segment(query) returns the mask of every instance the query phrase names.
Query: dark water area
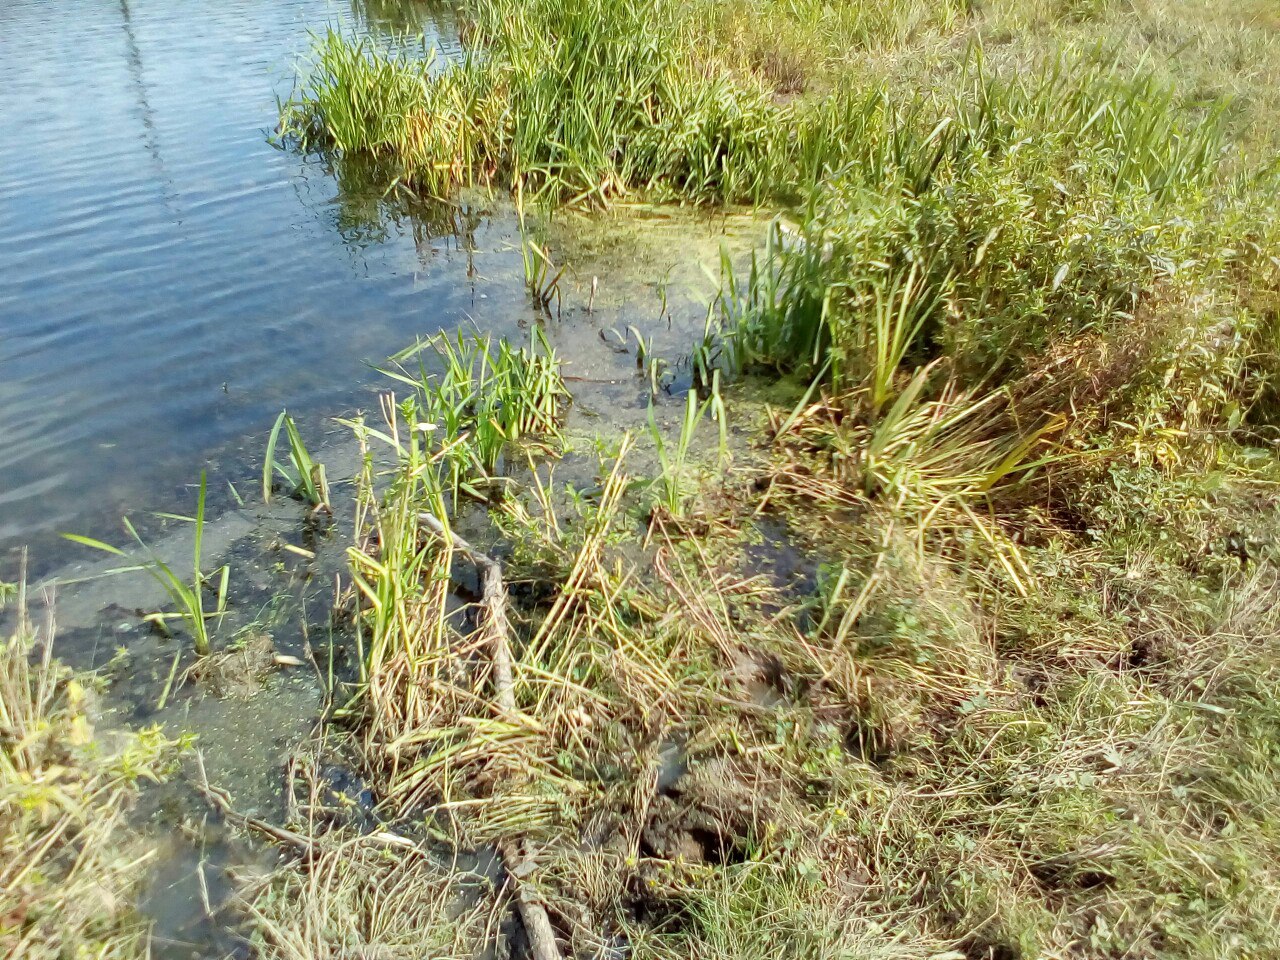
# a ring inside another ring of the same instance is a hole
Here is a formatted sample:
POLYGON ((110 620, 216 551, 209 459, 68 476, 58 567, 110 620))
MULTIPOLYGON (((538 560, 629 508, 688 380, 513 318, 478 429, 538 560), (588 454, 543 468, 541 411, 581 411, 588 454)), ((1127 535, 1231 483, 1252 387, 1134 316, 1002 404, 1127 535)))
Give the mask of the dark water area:
MULTIPOLYGON (((124 511, 190 505, 189 487, 203 465, 226 460, 247 437, 262 438, 279 408, 328 411, 361 402, 373 375, 368 366, 422 334, 458 323, 478 296, 458 241, 432 235, 430 221, 390 211, 378 186, 335 177, 322 159, 279 149, 269 143, 281 97, 288 98, 311 32, 333 27, 401 42, 404 31, 419 32, 447 56, 457 47, 447 7, 400 0, 5 0, 0 5, 0 262, 0 579, 12 579, 18 545, 31 543, 36 570, 53 558, 59 530, 114 534, 124 511)), ((478 217, 467 226, 483 234, 487 223, 478 217)))

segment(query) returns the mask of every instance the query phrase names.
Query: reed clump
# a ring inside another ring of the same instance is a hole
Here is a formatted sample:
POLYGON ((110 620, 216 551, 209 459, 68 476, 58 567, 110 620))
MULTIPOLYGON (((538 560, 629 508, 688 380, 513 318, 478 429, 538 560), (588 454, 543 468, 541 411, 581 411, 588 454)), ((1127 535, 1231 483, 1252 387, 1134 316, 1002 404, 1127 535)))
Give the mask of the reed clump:
MULTIPOLYGON (((701 201, 758 201, 794 184, 798 171, 788 129, 792 114, 774 104, 760 84, 736 80, 726 67, 697 55, 691 30, 679 6, 628 0, 581 0, 514 5, 486 0, 468 8, 475 24, 464 60, 436 71, 432 61, 387 53, 332 33, 317 42, 314 66, 298 98, 284 109, 282 132, 308 146, 393 159, 401 179, 437 196, 447 196, 455 186, 486 183, 527 184, 534 196, 568 203, 603 204, 635 190, 701 201)), ((805 120, 812 131, 821 121, 805 120)))

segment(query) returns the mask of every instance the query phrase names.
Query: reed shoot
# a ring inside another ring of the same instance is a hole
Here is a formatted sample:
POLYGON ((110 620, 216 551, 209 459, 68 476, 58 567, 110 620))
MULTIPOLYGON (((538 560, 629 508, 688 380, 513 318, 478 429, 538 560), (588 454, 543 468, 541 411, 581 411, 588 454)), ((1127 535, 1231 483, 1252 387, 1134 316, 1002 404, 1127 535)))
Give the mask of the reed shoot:
MULTIPOLYGON (((170 621, 180 621, 190 635, 196 656, 207 656, 211 650, 209 621, 220 622, 226 612, 230 567, 225 564, 210 572, 202 568, 203 539, 205 524, 206 476, 202 471, 196 503, 196 513, 191 517, 169 514, 160 514, 166 518, 193 524, 191 574, 183 575, 146 544, 128 517, 123 520, 125 528, 146 557, 139 565, 120 568, 111 572, 122 573, 143 569, 163 588, 175 610, 150 614, 146 619, 165 629, 170 621)), ((131 555, 119 548, 99 540, 75 534, 63 534, 66 539, 118 557, 129 559, 131 555)))

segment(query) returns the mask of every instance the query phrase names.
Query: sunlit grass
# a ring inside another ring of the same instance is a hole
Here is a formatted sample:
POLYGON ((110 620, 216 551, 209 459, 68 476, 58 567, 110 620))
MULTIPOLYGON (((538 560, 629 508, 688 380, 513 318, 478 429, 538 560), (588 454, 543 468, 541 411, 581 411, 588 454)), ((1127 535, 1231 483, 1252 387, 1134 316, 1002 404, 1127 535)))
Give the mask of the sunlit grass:
POLYGON ((557 441, 570 398, 560 371, 560 362, 539 327, 533 328, 528 347, 515 347, 506 340, 459 332, 454 336, 442 334, 398 354, 387 374, 414 389, 407 415, 428 440, 439 445, 449 478, 448 487, 455 495, 460 487, 480 496, 474 482, 493 480, 514 444, 538 444, 557 441), (416 360, 416 370, 407 365, 416 360))
MULTIPOLYGON (((207 484, 206 475, 202 472, 198 491, 195 516, 160 514, 165 518, 192 524, 192 562, 189 576, 179 572, 146 543, 128 518, 123 521, 125 528, 147 557, 139 565, 121 568, 111 572, 120 573, 142 570, 152 577, 164 590, 175 610, 171 612, 160 611, 148 615, 147 619, 163 628, 172 620, 181 622, 191 637, 195 654, 206 657, 211 651, 209 621, 219 622, 226 612, 230 567, 225 564, 212 571, 206 571, 202 564, 207 484)), ((132 559, 129 553, 103 541, 75 534, 63 534, 67 539, 120 558, 132 559)))
POLYGON ((324 465, 314 460, 309 452, 293 419, 286 411, 282 411, 269 436, 264 458, 262 485, 263 501, 269 503, 274 489, 275 479, 278 474, 289 486, 292 494, 300 497, 317 510, 331 510, 329 488, 324 465), (291 470, 280 464, 276 457, 276 450, 282 428, 285 432, 291 470))
MULTIPOLYGON (((1242 129, 1242 113, 1217 71, 1171 61, 1168 38, 1238 35, 1237 51, 1266 52, 1256 25, 1227 29, 1213 11, 1153 23, 1152 3, 998 0, 988 4, 639 3, 632 0, 478 0, 463 61, 432 64, 329 36, 286 123, 313 148, 377 156, 416 188, 439 196, 478 183, 553 204, 607 205, 622 197, 771 205, 783 215, 748 268, 728 254, 673 430, 664 430, 651 330, 621 328, 650 384, 653 469, 633 482, 630 435, 594 468, 599 488, 562 490, 538 463, 499 499, 487 494, 515 451, 556 454, 568 392, 545 340, 520 351, 483 337, 439 338, 401 356, 393 375, 413 393, 360 435, 395 452, 389 479, 366 460, 350 566, 362 675, 349 709, 387 810, 434 810, 450 843, 525 842, 538 852, 527 873, 572 955, 815 957, 1262 956, 1275 952, 1275 779, 1276 585, 1261 511, 1273 484, 1276 165, 1242 129), (511 583, 512 704, 498 703, 486 646, 447 605, 460 492, 487 500, 511 583), (768 410, 765 442, 728 465, 723 381, 781 374, 799 378, 801 400, 768 410), (720 427, 721 469, 706 469, 709 415, 720 427), (687 769, 672 778, 663 756, 675 750, 687 769), (1143 18, 1138 35, 1119 35, 1127 15, 1143 18), (777 572, 795 550, 797 577, 777 572)), ((544 315, 562 296, 549 252, 522 235, 525 286, 544 315)), ((1270 96, 1238 66, 1227 74, 1257 101, 1270 96)))
POLYGON ((160 779, 171 772, 175 744, 154 728, 137 734, 95 738, 92 678, 72 675, 53 655, 53 616, 39 626, 27 618, 25 584, 18 597, 18 627, 0 642, 0 891, 6 908, 0 916, 0 950, 7 956, 54 960, 71 956, 91 956, 108 960, 130 960, 147 955, 148 927, 132 903, 152 857, 133 835, 128 823, 128 811, 139 781, 160 779))

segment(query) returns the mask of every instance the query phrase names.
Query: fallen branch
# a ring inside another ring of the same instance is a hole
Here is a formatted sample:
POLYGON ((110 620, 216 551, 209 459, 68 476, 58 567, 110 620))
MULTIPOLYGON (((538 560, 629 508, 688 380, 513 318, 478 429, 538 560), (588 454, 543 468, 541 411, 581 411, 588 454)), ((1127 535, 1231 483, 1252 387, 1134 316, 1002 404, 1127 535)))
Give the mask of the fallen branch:
MULTIPOLYGON (((449 530, 439 518, 429 512, 420 512, 419 521, 474 563, 480 575, 483 616, 481 628, 487 638, 493 670, 494 697, 499 709, 508 715, 516 713, 513 672, 509 638, 509 625, 506 613, 507 594, 499 562, 476 548, 463 538, 449 530)), ((507 841, 497 846, 513 888, 517 905, 529 942, 533 960, 562 960, 555 933, 543 903, 538 900, 523 880, 535 867, 519 841, 507 841)))

